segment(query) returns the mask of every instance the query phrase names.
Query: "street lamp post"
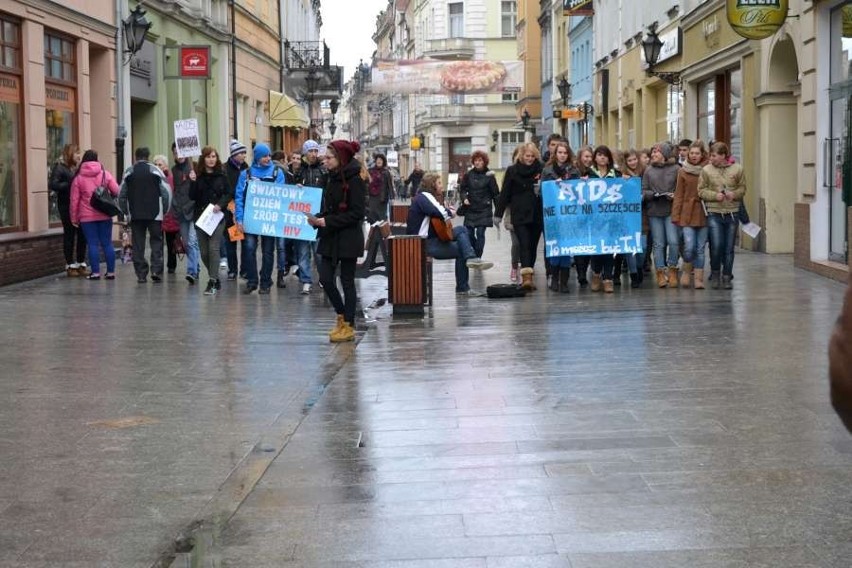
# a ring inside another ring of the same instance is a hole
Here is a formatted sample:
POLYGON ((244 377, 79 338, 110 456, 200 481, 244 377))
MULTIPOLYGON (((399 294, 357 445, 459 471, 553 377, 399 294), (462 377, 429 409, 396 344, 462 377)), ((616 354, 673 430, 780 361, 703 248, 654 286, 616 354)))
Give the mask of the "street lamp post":
POLYGON ((153 25, 145 17, 146 13, 139 4, 126 18, 122 19, 122 2, 117 2, 117 15, 121 25, 117 31, 116 46, 123 46, 121 56, 116 58, 117 64, 117 118, 115 145, 116 157, 116 171, 118 176, 122 176, 124 169, 125 142, 127 135, 126 127, 124 123, 126 108, 125 95, 124 67, 134 55, 140 51, 145 41, 145 36, 153 25))
POLYGON ((647 34, 642 41, 642 45, 643 51, 647 65, 646 73, 650 75, 654 76, 671 85, 677 87, 681 86, 681 76, 679 72, 658 72, 653 69, 658 62, 664 44, 657 33, 657 26, 655 22, 648 29, 647 34))

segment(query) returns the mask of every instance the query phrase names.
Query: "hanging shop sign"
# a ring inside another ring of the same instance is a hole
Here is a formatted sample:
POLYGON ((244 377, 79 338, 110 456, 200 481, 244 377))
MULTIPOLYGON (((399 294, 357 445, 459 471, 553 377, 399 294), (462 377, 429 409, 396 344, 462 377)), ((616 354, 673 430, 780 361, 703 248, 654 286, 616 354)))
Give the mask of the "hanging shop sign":
POLYGON ((590 16, 594 15, 593 0, 563 0, 563 16, 590 16))
POLYGON ((210 78, 210 46, 181 46, 179 51, 180 55, 180 77, 185 78, 210 78))
POLYGON ((772 36, 785 22, 788 12, 788 0, 727 0, 727 18, 734 31, 739 35, 748 39, 760 40, 772 36))

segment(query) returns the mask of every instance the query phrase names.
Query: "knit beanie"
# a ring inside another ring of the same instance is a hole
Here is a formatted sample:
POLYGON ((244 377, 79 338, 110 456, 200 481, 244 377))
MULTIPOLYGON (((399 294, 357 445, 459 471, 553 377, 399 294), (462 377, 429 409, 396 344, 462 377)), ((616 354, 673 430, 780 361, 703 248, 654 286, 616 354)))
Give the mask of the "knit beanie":
POLYGON ((341 140, 334 140, 327 146, 332 149, 337 156, 341 166, 344 167, 349 164, 356 153, 360 151, 360 144, 356 141, 348 141, 340 139, 341 140))
POLYGON ((254 146, 253 155, 254 163, 258 163, 263 157, 271 156, 271 151, 268 145, 263 143, 259 143, 254 146))
POLYGON ((672 156, 674 151, 674 147, 670 143, 666 142, 660 142, 656 144, 655 143, 654 148, 659 150, 663 157, 664 161, 668 161, 672 156))
POLYGON ((229 149, 230 151, 229 156, 233 158, 235 156, 241 153, 247 153, 247 149, 246 146, 236 139, 231 139, 229 149))
POLYGON ((320 147, 316 141, 308 139, 310 140, 305 141, 302 147, 302 154, 307 154, 309 151, 316 150, 318 151, 320 147))

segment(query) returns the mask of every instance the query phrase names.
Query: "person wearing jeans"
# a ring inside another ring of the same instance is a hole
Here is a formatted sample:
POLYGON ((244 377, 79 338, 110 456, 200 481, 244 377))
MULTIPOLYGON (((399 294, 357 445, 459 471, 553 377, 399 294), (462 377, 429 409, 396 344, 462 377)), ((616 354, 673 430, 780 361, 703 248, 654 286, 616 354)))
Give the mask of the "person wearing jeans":
POLYGON ((100 280, 100 252, 103 251, 107 266, 106 279, 111 280, 115 278, 115 254, 112 242, 112 217, 91 206, 91 199, 98 187, 105 187, 114 196, 119 195, 119 186, 113 177, 98 160, 96 151, 88 150, 83 154, 79 169, 70 186, 69 209, 70 221, 74 227, 81 228, 86 238, 90 265, 92 272, 86 277, 90 280, 100 280))
POLYGON ((276 165, 272 162, 270 148, 265 144, 259 143, 254 146, 253 155, 254 160, 251 167, 241 173, 236 186, 235 203, 235 220, 240 229, 245 233, 243 263, 246 271, 247 283, 244 293, 248 295, 258 289, 258 277, 256 251, 259 239, 261 239, 262 263, 260 274, 260 285, 259 294, 269 294, 272 284, 272 272, 275 258, 276 244, 276 237, 262 236, 246 233, 243 225, 244 219, 247 184, 249 180, 269 181, 278 184, 288 183, 285 170, 276 165))
POLYGON ((739 212, 746 189, 746 182, 742 165, 729 162, 730 153, 727 145, 721 141, 711 145, 709 163, 701 171, 698 183, 698 193, 707 208, 707 220, 709 228, 711 276, 713 289, 732 289, 732 271, 734 260, 734 251, 735 239, 739 223, 739 212))
POLYGON ((677 154, 673 146, 667 142, 659 142, 652 147, 650 164, 643 173, 642 184, 643 205, 648 217, 652 235, 654 260, 656 268, 657 286, 661 288, 677 288, 679 283, 678 276, 678 262, 680 238, 680 228, 672 223, 672 206, 680 167, 677 162, 677 154))
POLYGON ((499 191, 494 172, 488 169, 489 158, 487 154, 479 149, 472 153, 471 158, 472 169, 464 174, 460 183, 459 198, 465 208, 464 217, 464 225, 468 232, 468 237, 475 251, 477 257, 482 257, 484 252, 486 229, 493 226, 493 210, 496 205, 499 191))
POLYGON ((294 244, 298 270, 298 276, 300 284, 300 293, 305 296, 311 293, 313 281, 312 278, 312 265, 311 261, 312 243, 308 241, 296 240, 294 244))
POLYGON ((705 248, 708 234, 707 222, 704 206, 698 194, 698 186, 700 174, 707 161, 707 150, 702 141, 698 140, 691 143, 688 149, 686 160, 679 172, 672 209, 672 222, 682 228, 684 245, 682 274, 680 283, 681 287, 689 287, 691 278, 694 273, 694 289, 704 289, 705 248))

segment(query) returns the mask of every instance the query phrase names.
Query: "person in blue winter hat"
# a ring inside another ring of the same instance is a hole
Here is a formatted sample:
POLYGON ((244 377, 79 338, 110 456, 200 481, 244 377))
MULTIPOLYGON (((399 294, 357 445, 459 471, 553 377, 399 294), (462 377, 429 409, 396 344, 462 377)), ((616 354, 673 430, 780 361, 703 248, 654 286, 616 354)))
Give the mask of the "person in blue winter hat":
MULTIPOLYGON (((245 233, 245 248, 246 255, 244 260, 247 282, 244 294, 250 294, 259 288, 259 294, 269 294, 272 286, 272 275, 276 246, 276 237, 258 235, 245 233), (259 276, 257 268, 256 250, 259 238, 261 242, 262 263, 259 276)), ((279 184, 293 183, 288 171, 272 163, 270 147, 263 143, 257 143, 253 151, 253 162, 249 169, 245 170, 241 173, 236 186, 235 199, 235 220, 240 229, 244 231, 244 221, 246 192, 248 181, 255 180, 271 182, 279 184)))

